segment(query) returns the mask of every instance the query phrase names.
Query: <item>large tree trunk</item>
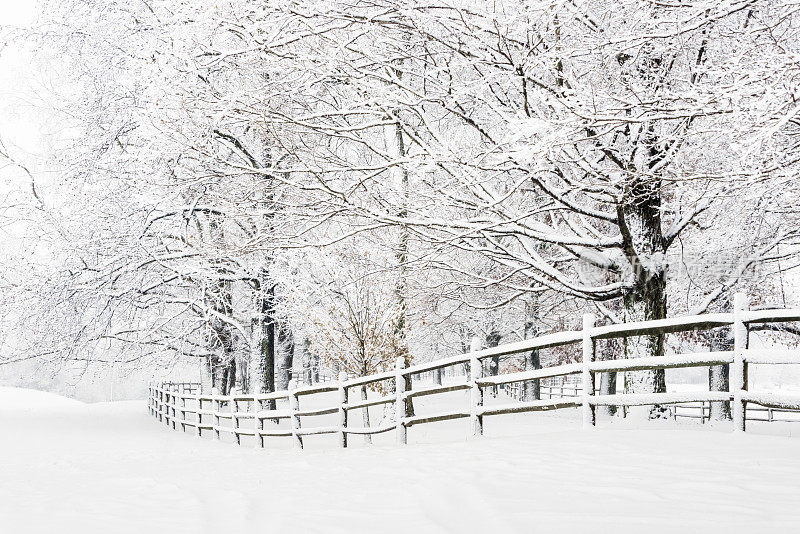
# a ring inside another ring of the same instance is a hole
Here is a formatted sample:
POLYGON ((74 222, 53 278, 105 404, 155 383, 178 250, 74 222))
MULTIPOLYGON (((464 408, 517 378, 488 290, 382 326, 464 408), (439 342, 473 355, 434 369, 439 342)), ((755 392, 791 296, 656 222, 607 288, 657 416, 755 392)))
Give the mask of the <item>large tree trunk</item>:
MULTIPOLYGON (((223 318, 232 319, 233 314, 231 282, 224 280, 216 280, 207 287, 204 292, 204 303, 215 312, 209 320, 209 347, 215 355, 209 358, 212 389, 223 395, 227 395, 236 379, 235 349, 236 337, 233 326, 223 318)), ((217 217, 211 216, 207 221, 205 238, 211 243, 219 247, 223 247, 225 242, 225 235, 224 228, 217 217)))
MULTIPOLYGON (((665 252, 667 243, 662 228, 662 199, 664 164, 671 156, 675 139, 662 137, 662 130, 657 130, 655 122, 645 122, 629 125, 620 133, 628 139, 629 154, 616 160, 624 174, 624 188, 622 201, 617 208, 617 215, 624 253, 631 271, 626 276, 632 285, 623 296, 624 322, 633 322, 665 319, 667 312, 665 252)), ((658 100, 673 63, 663 57, 653 42, 645 42, 634 57, 619 56, 618 61, 628 63, 627 84, 641 87, 642 97, 658 100)), ((666 392, 665 371, 660 370, 625 372, 625 392, 648 394, 666 392)), ((664 355, 664 334, 624 338, 624 351, 626 358, 656 357, 664 355)), ((667 407, 655 405, 648 411, 651 418, 668 417, 667 407)), ((661 17, 666 11, 662 7, 652 6, 652 17, 661 17)), ((629 113, 634 115, 640 111, 628 108, 629 113)), ((637 408, 631 411, 646 412, 637 408)))
POLYGON ((237 381, 241 392, 249 392, 249 353, 244 354, 240 351, 237 351, 236 362, 236 369, 237 381))
MULTIPOLYGON (((709 367, 709 390, 712 391, 722 392, 729 391, 729 378, 730 364, 722 364, 709 367)), ((733 350, 733 342, 730 329, 726 328, 718 332, 712 332, 710 347, 710 351, 729 351, 733 350)), ((731 406, 729 401, 710 403, 710 412, 709 416, 710 420, 714 421, 731 420, 731 406)))
POLYGON ((224 394, 228 394, 232 392, 236 385, 237 373, 236 358, 231 358, 231 359, 225 370, 225 376, 226 388, 224 394))
POLYGON ((320 379, 320 355, 315 351, 312 352, 311 365, 311 377, 312 383, 319 383, 320 379))
MULTIPOLYGON (((616 394, 617 386, 617 372, 606 372, 601 373, 600 388, 600 395, 611 395, 616 394)), ((609 405, 611 406, 602 406, 598 407, 604 415, 612 416, 617 413, 617 406, 609 405)))
MULTIPOLYGON (((664 319, 667 313, 666 280, 663 263, 664 241, 661 226, 661 214, 660 181, 653 178, 637 178, 628 185, 625 202, 618 211, 626 255, 632 270, 633 287, 623 296, 624 317, 626 322, 634 322, 664 319)), ((634 371, 625 373, 625 392, 630 393, 658 393, 666 391, 664 369, 645 371, 634 371)), ((664 335, 648 335, 624 338, 624 352, 626 358, 656 357, 664 355, 664 335)), ((668 411, 662 406, 653 406, 649 413, 652 418, 666 417, 668 411)))
MULTIPOLYGON (((467 328, 462 325, 459 327, 459 331, 462 353, 463 354, 467 354, 470 350, 471 342, 473 337, 471 331, 467 328)), ((470 371, 469 362, 463 364, 462 369, 463 373, 465 377, 470 377, 470 371)))
POLYGON ((433 370, 432 374, 433 378, 433 384, 436 385, 442 385, 443 370, 444 369, 440 368, 438 369, 433 370))
POLYGON ((212 329, 216 334, 214 344, 220 355, 210 358, 210 362, 212 383, 212 389, 222 395, 227 395, 235 384, 236 378, 236 363, 234 355, 232 353, 232 334, 229 325, 217 325, 212 329))
MULTIPOLYGON (((617 393, 617 372, 611 371, 609 372, 600 373, 600 395, 612 395, 617 393)), ((619 358, 622 347, 619 339, 610 339, 605 341, 605 345, 601 355, 601 359, 606 360, 613 360, 619 358)), ((614 416, 618 411, 617 406, 599 406, 598 410, 608 416, 614 416)))
MULTIPOLYGON (((250 368, 248 373, 251 393, 265 393, 275 391, 275 331, 273 317, 274 287, 269 280, 266 271, 261 272, 256 289, 256 304, 259 314, 252 320, 251 329, 251 351, 250 368)), ((274 409, 275 401, 267 401, 267 409, 274 409)))
MULTIPOLYGON (((502 336, 496 330, 492 330, 486 337, 486 343, 488 348, 498 347, 502 336)), ((489 358, 488 367, 488 376, 497 376, 499 373, 499 356, 494 356, 489 358)), ((498 386, 492 386, 490 390, 493 397, 496 397, 498 393, 498 386)))
POLYGON ((207 357, 199 358, 200 380, 201 393, 206 393, 210 392, 213 386, 213 380, 212 363, 211 358, 207 357))
POLYGON ((209 359, 212 370, 211 378, 212 382, 212 390, 222 395, 228 395, 235 384, 236 376, 236 370, 235 359, 233 358, 226 361, 219 357, 213 357, 209 359))
POLYGON ((215 394, 223 394, 224 386, 224 382, 223 373, 224 369, 220 362, 219 356, 208 357, 211 373, 211 378, 212 392, 215 394))
POLYGON ((312 360, 310 348, 311 343, 307 336, 303 341, 302 347, 302 351, 303 379, 303 383, 306 385, 312 385, 312 360))
MULTIPOLYGON (((521 400, 526 401, 540 400, 541 396, 540 391, 540 379, 525 381, 521 383, 521 400)), ((524 368, 526 371, 540 369, 541 367, 540 356, 540 351, 536 348, 525 355, 524 368)), ((529 340, 538 336, 538 330, 532 318, 530 318, 525 322, 524 333, 524 338, 529 340)))
MULTIPOLYGON (((398 312, 394 327, 395 337, 395 353, 404 359, 407 367, 411 362, 411 356, 408 346, 408 332, 407 315, 408 307, 407 298, 408 256, 409 230, 405 224, 401 224, 399 240, 396 251, 396 256, 398 271, 398 276, 395 288, 395 294, 398 307, 398 312)), ((408 190, 409 182, 408 171, 401 165, 393 167, 390 172, 392 181, 404 199, 397 215, 400 220, 407 218, 408 214, 408 190)), ((399 160, 405 158, 407 150, 405 145, 402 126, 398 120, 388 128, 386 139, 387 148, 391 156, 399 160)), ((412 398, 407 398, 406 403, 406 416, 413 416, 414 412, 412 398)), ((407 391, 412 389, 412 379, 410 375, 405 378, 405 387, 407 391)), ((397 76, 401 76, 401 71, 396 71, 397 76)))
POLYGON ((278 344, 280 357, 278 364, 278 370, 276 384, 276 389, 279 391, 287 390, 291 381, 294 358, 295 343, 293 334, 286 324, 281 324, 278 333, 278 344))

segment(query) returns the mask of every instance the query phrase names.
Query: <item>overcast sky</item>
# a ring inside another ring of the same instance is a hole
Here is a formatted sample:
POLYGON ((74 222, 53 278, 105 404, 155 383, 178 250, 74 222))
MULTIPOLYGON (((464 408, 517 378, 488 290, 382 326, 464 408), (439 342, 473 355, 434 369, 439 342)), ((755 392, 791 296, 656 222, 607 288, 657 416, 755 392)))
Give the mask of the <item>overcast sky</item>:
POLYGON ((0 0, 0 19, 3 25, 16 25, 29 23, 32 19, 35 12, 36 0, 0 0))
MULTIPOLYGON (((22 59, 20 54, 13 44, 7 42, 2 47, 4 39, 0 39, 0 135, 10 143, 27 150, 34 150, 36 143, 35 126, 30 113, 26 113, 26 102, 30 101, 29 83, 31 78, 30 63, 22 59)), ((27 26, 34 21, 36 0, 0 0, 0 26, 27 26)), ((0 36, 4 35, 6 31, 0 30, 0 36)))
MULTIPOLYGON (((13 28, 30 26, 35 21, 37 0, 0 0, 0 137, 12 157, 21 162, 37 176, 37 187, 48 179, 43 164, 45 123, 39 96, 43 92, 35 90, 47 76, 37 71, 29 53, 8 37, 13 28)), ((16 167, 0 159, 0 200, 14 199, 9 202, 24 201, 30 194, 30 179, 16 167)), ((3 224, 0 234, 0 246, 6 249, 16 248, 21 231, 18 225, 3 224)))

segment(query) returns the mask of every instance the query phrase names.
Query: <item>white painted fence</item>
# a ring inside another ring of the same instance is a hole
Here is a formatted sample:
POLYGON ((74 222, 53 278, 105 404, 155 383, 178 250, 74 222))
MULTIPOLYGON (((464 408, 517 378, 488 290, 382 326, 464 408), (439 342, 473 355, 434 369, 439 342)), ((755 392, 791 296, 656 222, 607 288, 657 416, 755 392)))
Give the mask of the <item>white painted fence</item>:
POLYGON ((515 413, 581 407, 584 427, 595 425, 595 406, 680 405, 678 404, 732 401, 734 431, 745 431, 745 405, 751 403, 775 410, 800 410, 800 396, 749 392, 747 388, 747 364, 800 364, 800 351, 754 350, 748 348, 748 325, 800 321, 800 309, 749 311, 744 295, 736 294, 733 313, 707 314, 644 322, 595 327, 593 316, 585 315, 582 330, 562 332, 407 367, 398 359, 394 370, 364 377, 321 384, 272 393, 221 395, 200 393, 194 385, 168 383, 150 386, 149 407, 151 414, 174 429, 192 428, 200 436, 203 430, 213 431, 218 439, 222 433, 231 433, 239 443, 242 435, 255 436, 257 445, 263 447, 265 437, 290 436, 296 447, 302 448, 304 435, 336 434, 341 446, 345 448, 350 434, 373 434, 394 431, 397 443, 405 444, 408 429, 417 425, 463 418, 470 420, 470 436, 483 434, 483 417, 515 413), (600 395, 595 390, 595 374, 599 372, 644 370, 710 366, 731 363, 729 391, 686 392, 600 395), (595 340, 711 329, 732 325, 734 333, 733 351, 705 352, 633 359, 595 361, 595 340), (566 396, 488 406, 484 406, 484 388, 567 375, 581 375, 581 386, 574 397, 566 396), (482 376, 484 359, 534 350, 581 344, 581 362, 488 377, 482 376), (409 400, 420 396, 435 395, 468 389, 470 402, 464 409, 422 414, 408 413, 409 400), (406 382, 412 375, 466 363, 470 363, 470 377, 461 383, 406 389, 406 382), (378 427, 354 428, 348 426, 348 412, 374 406, 392 404, 395 412, 395 421, 378 427), (350 400, 350 389, 382 382, 391 393, 376 399, 350 400), (303 397, 337 391, 337 403, 324 408, 303 409, 300 402, 303 397), (301 424, 303 418, 338 413, 338 425, 324 427, 308 427, 301 424), (289 429, 265 428, 263 421, 289 419, 289 429), (275 409, 268 404, 288 399, 288 409, 275 409), (231 420, 230 427, 219 424, 222 419, 231 420))

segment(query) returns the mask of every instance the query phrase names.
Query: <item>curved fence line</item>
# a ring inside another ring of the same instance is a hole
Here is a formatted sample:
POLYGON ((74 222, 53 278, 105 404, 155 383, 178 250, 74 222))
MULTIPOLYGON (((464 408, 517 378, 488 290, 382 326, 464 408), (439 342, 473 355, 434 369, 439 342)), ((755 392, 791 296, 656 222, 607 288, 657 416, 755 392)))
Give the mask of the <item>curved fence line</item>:
POLYGON ((239 444, 242 436, 254 436, 258 447, 264 447, 264 437, 290 436, 296 447, 302 448, 304 435, 336 434, 340 445, 345 448, 350 434, 375 434, 394 431, 398 445, 407 443, 407 430, 416 425, 463 418, 470 419, 470 436, 482 436, 484 416, 580 407, 584 427, 594 426, 596 406, 680 405, 690 403, 731 402, 734 431, 745 431, 746 403, 754 403, 769 409, 800 410, 800 395, 747 392, 747 364, 752 363, 776 365, 800 364, 800 350, 748 349, 749 325, 800 321, 800 309, 749 310, 744 295, 736 294, 733 313, 707 314, 642 322, 595 327, 593 315, 584 315, 583 330, 562 332, 406 367, 402 358, 397 359, 395 370, 347 380, 341 375, 339 381, 271 393, 219 395, 202 393, 197 383, 165 383, 149 386, 149 412, 174 429, 193 428, 199 437, 203 430, 213 431, 219 440, 221 433, 231 433, 239 444), (595 374, 599 372, 646 370, 712 366, 731 363, 729 391, 720 391, 637 394, 633 393, 602 395, 595 390, 595 374), (595 340, 713 329, 733 325, 734 346, 732 351, 704 352, 632 359, 595 361, 595 340), (484 407, 484 388, 570 375, 580 375, 580 389, 574 395, 484 407), (581 344, 581 362, 487 377, 483 376, 482 359, 521 353, 533 350, 575 344, 581 344), (461 390, 469 390, 469 405, 463 409, 427 414, 412 413, 410 400, 416 397, 442 394, 461 390), (469 379, 461 383, 405 389, 412 375, 456 365, 469 364, 469 379), (394 405, 394 422, 377 427, 348 428, 348 412, 379 405, 394 405), (337 403, 324 408, 304 409, 300 407, 300 397, 337 391, 337 403), (391 393, 375 399, 350 400, 350 388, 380 383, 391 393), (305 417, 338 414, 338 425, 309 427, 300 424, 305 417), (289 420, 289 428, 265 428, 264 421, 289 420), (288 409, 276 409, 277 400, 288 400, 288 409), (231 426, 222 425, 221 420, 231 420, 231 426))

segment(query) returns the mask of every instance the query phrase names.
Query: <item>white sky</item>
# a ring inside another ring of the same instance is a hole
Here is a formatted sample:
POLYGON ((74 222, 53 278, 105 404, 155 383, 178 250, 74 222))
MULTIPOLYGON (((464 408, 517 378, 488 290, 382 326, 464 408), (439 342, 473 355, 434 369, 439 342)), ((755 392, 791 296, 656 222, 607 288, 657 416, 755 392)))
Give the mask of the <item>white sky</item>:
POLYGON ((19 52, 12 43, 5 43, 4 47, 2 37, 5 32, 3 26, 27 26, 33 22, 36 12, 36 0, 0 0, 0 136, 16 144, 17 138, 22 142, 27 135, 18 135, 29 129, 31 122, 24 119, 23 107, 19 105, 25 100, 26 81, 31 76, 26 67, 28 63, 22 60, 19 52))
POLYGON ((31 22, 35 14, 35 10, 36 0, 0 0, 0 25, 23 25, 31 22))
MULTIPOLYGON (((37 0, 0 0, 0 137, 13 157, 22 162, 37 175, 37 185, 39 172, 38 167, 43 151, 43 120, 37 104, 36 82, 42 78, 32 65, 27 52, 22 50, 16 43, 7 39, 10 30, 31 25, 35 19, 37 11, 37 0)), ((20 199, 32 202, 30 195, 30 179, 17 168, 0 159, 0 208, 10 197, 14 202, 20 199)), ((0 231, 0 247, 3 253, 17 249, 20 245, 20 238, 24 233, 24 224, 20 221, 10 225, 6 219, 0 231)))
MULTIPOLYGON (((36 112, 35 93, 32 88, 37 77, 29 61, 15 43, 4 38, 10 28, 28 26, 35 21, 37 0, 0 0, 0 136, 14 157, 23 161, 31 167, 35 167, 35 163, 32 159, 41 152, 42 137, 41 132, 41 119, 36 112)), ((20 179, 15 168, 4 167, 0 161, 0 184, 6 187, 20 179)))

